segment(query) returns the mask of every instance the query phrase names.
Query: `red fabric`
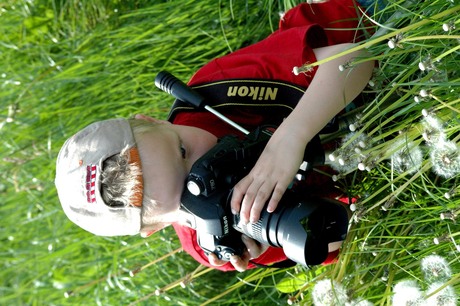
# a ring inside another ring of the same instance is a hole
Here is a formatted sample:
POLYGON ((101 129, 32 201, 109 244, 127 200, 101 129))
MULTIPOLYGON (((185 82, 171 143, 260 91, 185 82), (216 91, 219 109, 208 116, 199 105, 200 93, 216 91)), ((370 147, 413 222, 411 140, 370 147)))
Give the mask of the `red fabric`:
MULTIPOLYGON (((248 78, 278 80, 290 82, 306 88, 310 83, 315 73, 295 75, 291 72, 294 66, 300 66, 307 62, 311 63, 316 61, 312 48, 354 41, 356 34, 352 29, 358 26, 356 11, 352 0, 331 0, 323 4, 310 5, 306 3, 299 5, 286 13, 280 23, 280 29, 262 41, 212 61, 199 70, 189 82, 189 86, 215 81, 227 79, 248 78), (339 28, 343 30, 330 30, 330 28, 339 28)), ((230 134, 239 134, 239 132, 208 112, 183 112, 177 114, 173 123, 201 128, 210 132, 219 137, 230 134)), ((174 224, 174 228, 185 251, 203 265, 210 266, 207 257, 197 243, 196 230, 174 224)), ((236 108, 224 114, 239 124, 250 130, 262 124, 268 124, 275 120, 268 115, 261 112, 255 113, 247 109, 236 108)), ((319 194, 333 198, 339 196, 333 190, 330 178, 317 174, 312 174, 306 183, 319 194)), ((281 248, 270 247, 267 251, 254 261, 260 264, 267 265, 287 259, 281 248)), ((235 270, 231 264, 227 263, 223 266, 214 268, 226 271, 235 270)), ((333 262, 338 252, 332 252, 325 263, 333 262)), ((255 268, 254 264, 250 264, 248 268, 255 268)))

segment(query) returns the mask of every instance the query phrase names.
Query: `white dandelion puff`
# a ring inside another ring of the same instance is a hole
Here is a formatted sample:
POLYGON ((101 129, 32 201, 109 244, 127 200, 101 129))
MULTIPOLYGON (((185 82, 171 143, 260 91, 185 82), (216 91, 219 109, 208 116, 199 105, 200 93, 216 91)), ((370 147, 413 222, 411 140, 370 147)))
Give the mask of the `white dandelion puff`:
POLYGON ((454 177, 460 173, 460 157, 459 150, 457 146, 454 142, 450 141, 441 140, 436 143, 432 146, 431 154, 430 155, 432 166, 433 171, 438 175, 445 178, 450 178, 454 177))
POLYGON ((423 274, 425 279, 429 283, 440 281, 446 281, 451 278, 452 272, 446 259, 438 255, 430 255, 423 258, 420 265, 423 274))
POLYGON ((391 159, 391 164, 394 170, 399 173, 407 172, 410 174, 417 172, 421 168, 423 160, 423 156, 422 151, 419 146, 412 142, 408 142, 405 140, 398 140, 394 146, 401 149, 392 154, 391 159))
POLYGON ((325 279, 316 283, 313 289, 312 293, 313 301, 314 305, 319 306, 329 306, 333 305, 338 306, 345 306, 348 299, 347 295, 346 290, 342 285, 335 281, 330 279, 325 279))
POLYGON ((423 109, 422 112, 423 117, 422 121, 422 125, 428 130, 434 130, 439 132, 443 132, 444 128, 444 123, 436 116, 425 109, 423 109))
POLYGON ((403 306, 412 305, 414 306, 419 305, 423 305, 423 294, 415 280, 404 280, 399 282, 394 286, 393 290, 394 294, 392 298, 393 306, 403 306))
POLYGON ((430 296, 426 299, 426 305, 433 306, 457 306, 457 297, 454 288, 451 286, 447 286, 438 291, 437 290, 445 284, 441 282, 435 282, 429 286, 426 294, 430 296), (431 294, 435 292, 435 294, 431 294))

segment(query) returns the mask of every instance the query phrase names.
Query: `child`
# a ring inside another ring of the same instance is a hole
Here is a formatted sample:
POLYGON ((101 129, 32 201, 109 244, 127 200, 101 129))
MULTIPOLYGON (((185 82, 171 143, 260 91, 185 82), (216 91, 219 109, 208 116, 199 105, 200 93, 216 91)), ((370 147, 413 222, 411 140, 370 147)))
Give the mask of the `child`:
MULTIPOLYGON (((346 50, 357 36, 357 8, 352 0, 330 1, 326 3, 311 5, 304 3, 287 12, 281 19, 279 30, 260 42, 213 61, 201 68, 188 83, 209 100, 220 103, 213 106, 249 131, 263 124, 279 125, 253 169, 235 186, 231 202, 232 212, 240 214, 242 222, 256 222, 268 201, 267 211, 273 211, 299 168, 307 143, 338 113, 361 92, 369 80, 374 64, 370 60, 341 73, 338 67, 363 54, 357 52, 329 61, 310 71, 296 75, 292 73, 293 67, 314 62, 346 50)), ((97 122, 85 128, 65 143, 57 159, 56 184, 63 209, 69 218, 80 227, 97 235, 111 236, 141 234, 144 238, 169 225, 173 225, 185 250, 199 262, 223 270, 244 270, 260 264, 269 264, 286 260, 282 249, 264 246, 243 235, 243 241, 247 248, 242 256, 232 256, 230 263, 219 260, 213 253, 207 257, 196 242, 196 231, 178 224, 178 212, 184 181, 194 162, 216 144, 218 138, 228 134, 238 134, 236 130, 209 113, 192 109, 177 102, 173 107, 168 122, 137 114, 134 120, 116 119, 97 122)), ((324 197, 335 198, 337 194, 330 188, 320 188, 326 180, 317 174, 308 177, 308 183, 317 186, 316 193, 324 197)))

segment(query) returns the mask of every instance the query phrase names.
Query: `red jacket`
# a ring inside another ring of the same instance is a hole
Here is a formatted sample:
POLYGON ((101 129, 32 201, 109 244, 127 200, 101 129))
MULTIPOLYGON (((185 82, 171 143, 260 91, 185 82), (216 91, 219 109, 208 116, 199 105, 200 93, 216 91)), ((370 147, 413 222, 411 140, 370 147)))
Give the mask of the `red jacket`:
MULTIPOLYGON (((353 0, 331 0, 325 3, 310 5, 306 3, 301 4, 290 10, 282 17, 278 30, 265 39, 259 42, 212 61, 197 71, 190 81, 189 86, 200 87, 200 85, 224 80, 237 80, 242 79, 276 81, 284 82, 288 88, 291 84, 295 86, 295 90, 308 88, 316 70, 306 74, 295 75, 291 72, 294 66, 300 66, 307 62, 312 63, 316 61, 313 48, 342 43, 352 42, 358 39, 360 34, 355 30, 358 26, 357 8, 353 5, 353 0)), ((260 96, 261 91, 256 87, 247 86, 238 92, 238 88, 228 89, 228 93, 244 95, 249 102, 243 105, 220 105, 220 111, 231 119, 249 130, 253 129, 263 124, 279 124, 289 113, 295 105, 299 99, 295 100, 294 105, 286 105, 283 111, 266 105, 264 98, 260 96), (259 95, 250 96, 251 91, 258 91, 259 95)), ((198 127, 208 131, 219 137, 230 134, 238 134, 236 130, 213 115, 207 112, 177 108, 172 113, 171 121, 176 124, 198 127)), ((206 255, 197 243, 196 230, 174 224, 175 229, 185 251, 203 265, 210 266, 206 255)), ((312 174, 308 182, 323 196, 334 198, 338 195, 334 190, 329 179, 318 174, 312 174)), ((281 248, 270 247, 267 251, 258 258, 252 261, 266 265, 287 259, 281 248)), ((225 271, 234 270, 233 266, 229 263, 223 266, 214 268, 225 271)), ((335 259, 337 252, 329 256, 325 263, 335 259)), ((256 267, 250 263, 249 268, 256 267)))

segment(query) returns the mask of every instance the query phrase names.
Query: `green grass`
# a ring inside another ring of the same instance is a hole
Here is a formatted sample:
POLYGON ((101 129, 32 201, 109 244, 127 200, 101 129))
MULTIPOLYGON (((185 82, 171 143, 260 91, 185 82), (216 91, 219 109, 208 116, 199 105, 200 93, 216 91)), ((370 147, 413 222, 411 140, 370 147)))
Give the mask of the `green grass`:
POLYGON ((60 208, 53 182, 56 155, 65 139, 91 122, 112 117, 128 117, 140 112, 165 119, 173 98, 155 88, 152 80, 160 70, 167 69, 184 80, 209 60, 261 39, 276 28, 280 12, 295 4, 290 1, 93 1, 21 1, 5 0, 0 5, 0 134, 3 144, 1 148, 0 199, 1 224, 0 231, 0 305, 198 305, 208 302, 212 305, 285 305, 288 299, 306 305, 311 304, 312 289, 321 279, 334 279, 345 287, 351 299, 364 298, 378 305, 391 304, 394 285, 404 279, 416 279, 423 291, 429 286, 420 269, 420 260, 433 253, 443 256, 450 264, 452 275, 444 282, 460 294, 460 227, 457 221, 439 217, 443 213, 460 214, 459 173, 446 177, 431 165, 430 155, 436 147, 423 139, 422 134, 427 131, 422 109, 439 118, 445 138, 458 146, 447 155, 454 164, 459 155, 460 125, 460 33, 459 4, 457 0, 419 1, 406 8, 400 6, 400 1, 390 3, 386 9, 375 16, 380 22, 397 11, 403 13, 385 36, 367 39, 359 48, 366 47, 379 64, 373 78, 374 86, 366 89, 367 104, 357 120, 358 134, 367 136, 366 146, 358 157, 351 149, 355 135, 334 154, 347 158, 355 165, 337 180, 337 186, 350 195, 359 198, 349 236, 337 264, 309 270, 299 267, 282 270, 254 270, 241 273, 224 273, 202 268, 186 254, 174 252, 181 246, 170 228, 145 240, 138 237, 101 238, 90 235, 69 222, 60 208), (420 148, 422 157, 415 171, 398 172, 390 158, 407 157, 411 147, 420 148), (370 171, 357 171, 357 157, 370 171), (398 47, 390 49, 386 43, 393 40, 398 47), (429 69, 420 70, 420 61, 429 69))

